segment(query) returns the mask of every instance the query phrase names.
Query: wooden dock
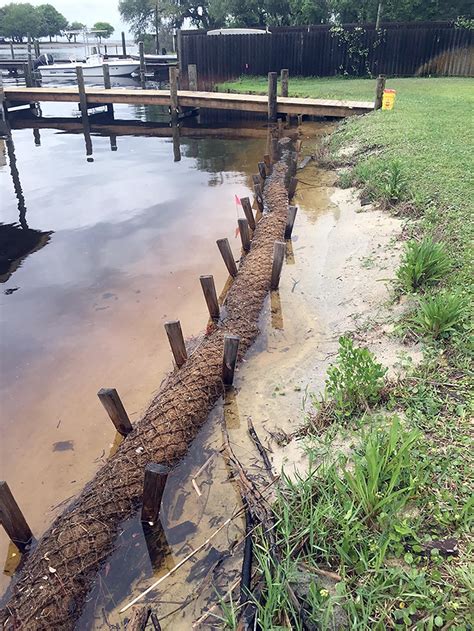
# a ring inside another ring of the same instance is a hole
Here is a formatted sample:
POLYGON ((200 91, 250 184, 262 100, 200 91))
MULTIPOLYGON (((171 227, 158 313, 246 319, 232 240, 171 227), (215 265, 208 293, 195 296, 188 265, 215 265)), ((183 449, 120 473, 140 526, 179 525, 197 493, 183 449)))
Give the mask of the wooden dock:
MULTIPOLYGON (((374 109, 374 102, 333 100, 290 97, 277 97, 277 114, 323 116, 341 118, 368 113, 374 109)), ((178 106, 188 108, 206 108, 220 110, 234 110, 261 113, 268 113, 268 96, 258 95, 192 91, 178 90, 178 106)), ((87 106, 97 106, 109 104, 125 104, 170 106, 170 90, 136 89, 86 87, 87 106)), ((77 87, 29 87, 5 86, 4 90, 7 107, 24 103, 41 102, 79 102, 79 92, 77 87)))

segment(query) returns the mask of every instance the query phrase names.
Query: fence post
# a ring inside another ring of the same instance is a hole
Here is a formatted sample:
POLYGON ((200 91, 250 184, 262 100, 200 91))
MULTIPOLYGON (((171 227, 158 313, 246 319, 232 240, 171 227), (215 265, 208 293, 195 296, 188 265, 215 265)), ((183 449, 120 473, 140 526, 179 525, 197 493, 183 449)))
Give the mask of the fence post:
POLYGON ((167 479, 170 469, 166 466, 153 463, 148 463, 145 468, 143 488, 143 496, 141 516, 141 521, 149 523, 153 525, 158 521, 162 498, 164 492, 167 479))
POLYGON ((277 72, 268 72, 268 118, 269 122, 276 122, 277 118, 277 72))
POLYGON ((289 70, 287 69, 282 69, 281 72, 281 96, 284 97, 288 97, 289 79, 289 70))
POLYGON ((214 280, 212 275, 205 276, 200 276, 200 281, 203 292, 211 319, 218 320, 220 316, 220 310, 214 280))
POLYGON ((197 68, 196 64, 189 64, 188 67, 188 86, 190 91, 197 91, 198 89, 198 85, 197 68))
POLYGON ((225 387, 230 387, 233 383, 235 369, 237 358, 239 344, 240 340, 239 336, 231 335, 224 335, 224 348, 222 372, 222 380, 225 387))
POLYGON ((125 32, 122 31, 121 33, 122 47, 122 53, 125 58, 127 54, 126 45, 125 32))
POLYGON ((146 88, 145 87, 145 81, 146 79, 145 74, 146 70, 144 54, 144 44, 141 40, 139 43, 139 48, 140 70, 140 81, 142 89, 146 88))
POLYGON ((127 436, 133 429, 127 413, 120 398, 116 389, 114 388, 103 388, 98 391, 97 395, 108 414, 118 432, 123 436, 127 436))
POLYGON ((376 82, 376 87, 374 107, 375 110, 381 109, 382 106, 383 94, 385 88, 386 78, 384 75, 378 75, 376 82))
POLYGON ((6 481, 0 481, 0 521, 11 541, 17 546, 20 551, 24 551, 33 537, 33 535, 17 503, 14 498, 6 481))

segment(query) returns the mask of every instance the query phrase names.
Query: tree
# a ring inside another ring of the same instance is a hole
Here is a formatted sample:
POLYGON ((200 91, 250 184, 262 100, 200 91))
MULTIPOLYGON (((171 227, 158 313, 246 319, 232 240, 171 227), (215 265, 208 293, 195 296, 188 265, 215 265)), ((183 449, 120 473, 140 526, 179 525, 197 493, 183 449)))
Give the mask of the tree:
POLYGON ((95 34, 99 41, 103 39, 107 39, 111 36, 115 29, 110 23, 106 22, 96 22, 93 27, 94 30, 101 31, 95 34))
POLYGON ((29 33, 34 37, 39 36, 41 22, 39 14, 35 8, 30 3, 11 3, 2 7, 0 18, 0 34, 10 38, 14 41, 22 42, 24 37, 29 33))
MULTIPOLYGON (((81 31, 87 26, 81 22, 75 21, 71 23, 70 23, 67 28, 72 31, 81 31)), ((73 33, 68 33, 70 34, 66 34, 66 36, 69 42, 73 39, 76 44, 77 34, 73 33)))
MULTIPOLYGON (((382 21, 418 21, 454 20, 459 16, 472 14, 471 0, 383 0, 382 21)), ((353 0, 330 0, 330 8, 339 23, 359 22, 376 22, 379 0, 361 0, 357 2, 353 0)))
POLYGON ((49 36, 51 42, 52 37, 56 35, 60 35, 63 30, 67 28, 68 23, 67 19, 50 4, 44 4, 38 6, 36 10, 40 18, 40 29, 39 36, 49 36))

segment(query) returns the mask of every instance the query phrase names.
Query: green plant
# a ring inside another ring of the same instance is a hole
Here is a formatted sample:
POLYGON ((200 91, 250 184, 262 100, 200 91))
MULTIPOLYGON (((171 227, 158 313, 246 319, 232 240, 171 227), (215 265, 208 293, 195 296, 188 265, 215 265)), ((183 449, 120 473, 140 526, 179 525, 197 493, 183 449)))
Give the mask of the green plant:
POLYGON ((378 183, 379 194, 382 199, 390 204, 394 204, 401 201, 407 197, 407 179, 404 172, 401 161, 394 159, 387 162, 379 184, 378 183))
POLYGON ((336 363, 328 368, 328 376, 326 380, 326 395, 330 397, 334 403, 335 412, 338 417, 351 417, 357 410, 366 409, 371 405, 378 402, 383 384, 383 378, 386 372, 382 365, 376 362, 373 355, 368 349, 355 347, 351 339, 343 336, 339 338, 339 349, 336 363))
POLYGON ((434 339, 447 338, 458 328, 463 318, 465 310, 465 305, 464 300, 461 296, 454 294, 442 293, 434 296, 424 297, 419 301, 417 310, 410 320, 411 328, 416 332, 434 339))
POLYGON ((415 241, 408 242, 399 268, 397 272, 397 277, 403 290, 408 292, 415 291, 424 285, 432 285, 439 282, 449 271, 450 265, 444 244, 440 243, 435 243, 431 238, 426 238, 419 242, 415 241))

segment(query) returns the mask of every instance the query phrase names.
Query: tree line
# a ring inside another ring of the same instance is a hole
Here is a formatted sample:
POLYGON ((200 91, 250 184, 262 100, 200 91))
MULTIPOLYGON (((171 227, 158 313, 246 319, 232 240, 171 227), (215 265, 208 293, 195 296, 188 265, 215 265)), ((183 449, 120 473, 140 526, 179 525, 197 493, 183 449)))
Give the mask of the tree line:
MULTIPOLYGON (((8 38, 15 42, 22 42, 28 33, 34 38, 47 37, 51 39, 55 36, 65 34, 70 42, 77 37, 73 34, 68 34, 66 30, 82 30, 86 26, 77 20, 71 23, 51 4, 43 4, 36 7, 28 3, 10 3, 0 7, 0 35, 8 38)), ((100 39, 109 37, 114 31, 114 27, 106 22, 97 22, 92 28, 102 31, 96 35, 100 39)))
POLYGON ((454 20, 461 16, 471 17, 472 11, 472 0, 385 0, 381 2, 377 0, 119 0, 119 10, 123 19, 128 23, 135 36, 139 37, 148 32, 158 33, 162 28, 180 28, 187 25, 208 29, 224 27, 255 27, 303 25, 307 24, 376 22, 378 13, 384 21, 422 21, 454 20))

